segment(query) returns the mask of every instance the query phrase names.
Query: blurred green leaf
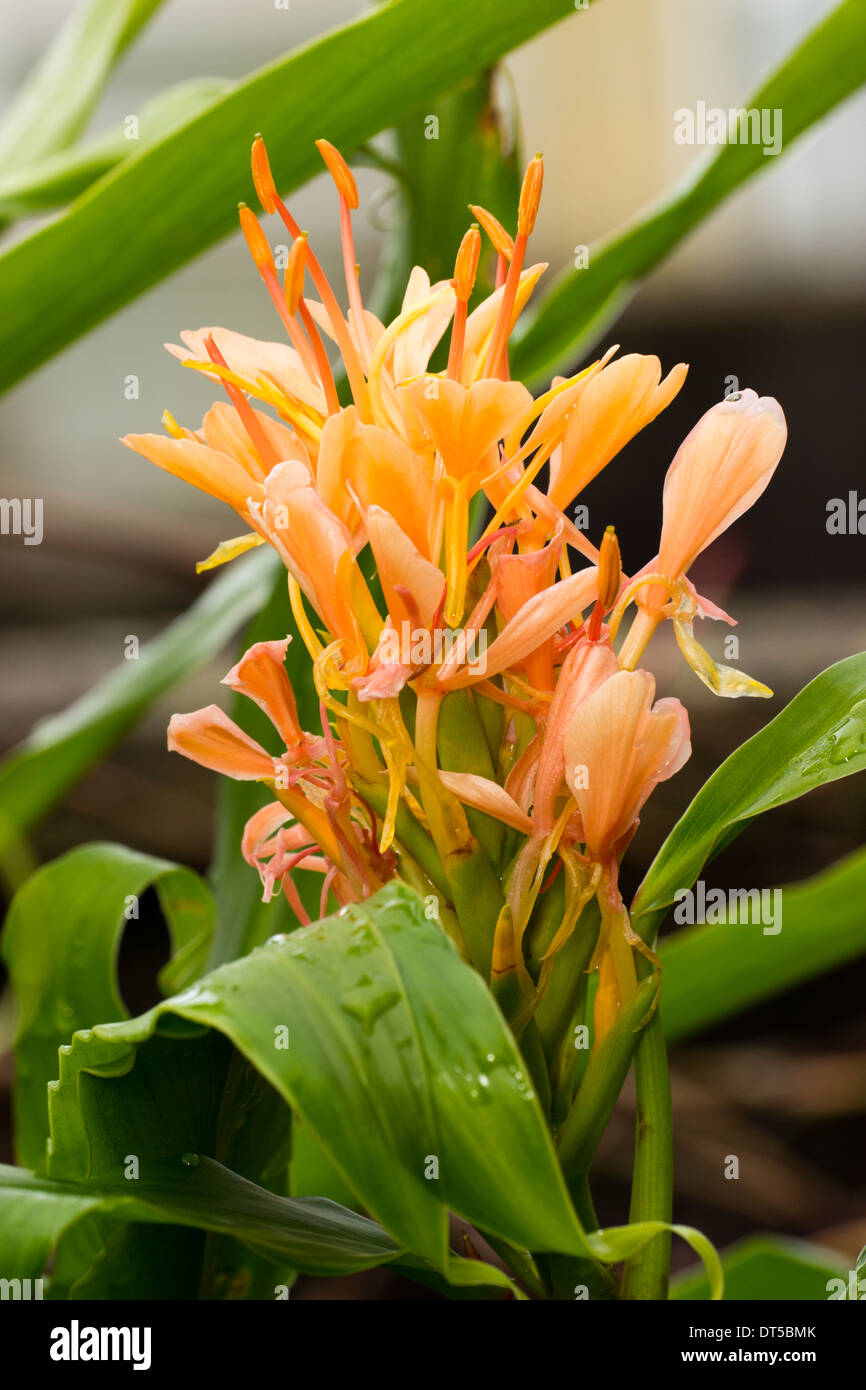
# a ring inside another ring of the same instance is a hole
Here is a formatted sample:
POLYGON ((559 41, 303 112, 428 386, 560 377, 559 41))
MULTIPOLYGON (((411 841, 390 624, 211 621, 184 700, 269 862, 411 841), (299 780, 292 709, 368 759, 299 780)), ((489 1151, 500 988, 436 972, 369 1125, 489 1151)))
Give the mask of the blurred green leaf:
POLYGON ((164 0, 81 0, 12 101, 0 123, 0 168, 5 172, 23 167, 70 144, 82 129, 116 61, 164 0))
POLYGON ((754 816, 784 804, 817 787, 866 768, 866 652, 842 660, 818 675, 765 727, 733 753, 706 782, 669 835, 653 861, 632 903, 632 922, 638 932, 649 942, 678 892, 691 888, 705 863, 736 835, 754 816))
MULTIPOLYGON (((629 226, 590 248, 588 267, 564 273, 522 321, 515 334, 511 356, 513 375, 528 381, 541 381, 579 359, 605 331, 647 274, 663 260, 681 240, 733 192, 756 173, 775 167, 776 159, 764 155, 761 144, 728 144, 671 196, 636 217, 629 226)), ((783 153, 803 133, 858 89, 866 79, 866 7, 861 0, 844 0, 805 40, 744 105, 749 109, 783 111, 783 153)))
POLYGON ((400 1253, 395 1244, 375 1223, 322 1198, 286 1198, 251 1183, 208 1157, 200 1157, 194 1167, 185 1166, 179 1155, 171 1160, 155 1160, 143 1165, 142 1178, 135 1182, 67 1182, 34 1175, 24 1170, 0 1164, 0 1227, 3 1237, 4 1278, 35 1278, 41 1276, 53 1246, 72 1224, 99 1213, 121 1222, 179 1224, 238 1238, 275 1260, 283 1258, 300 1271, 322 1275, 343 1274, 386 1263, 400 1253))
POLYGON ((672 1043, 690 1037, 743 1010, 866 953, 866 849, 851 856, 809 880, 782 888, 781 932, 765 935, 762 925, 718 922, 683 929, 662 940, 660 954, 664 967, 662 999, 666 1038, 672 1043))
POLYGON ((160 977, 165 993, 180 989, 202 974, 213 931, 215 908, 208 886, 187 868, 115 845, 93 843, 74 850, 36 872, 13 899, 3 935, 3 953, 19 1008, 15 1040, 16 1078, 14 1101, 17 1157, 28 1167, 38 1167, 43 1160, 48 1129, 46 1086, 57 1074, 57 1050, 76 1030, 128 1015, 117 989, 116 959, 125 920, 138 915, 138 900, 148 887, 155 888, 172 940, 172 958, 160 977))
MULTIPOLYGON (((723 1252, 722 1259, 725 1275, 725 1301, 826 1301, 831 1294, 830 1280, 847 1282, 848 1275, 840 1258, 832 1253, 807 1243, 780 1236, 760 1235, 743 1240, 723 1252)), ((699 1300, 708 1298, 707 1278, 702 1268, 684 1270, 672 1280, 670 1297, 675 1300, 699 1300)))
POLYGON ((230 84, 221 79, 191 79, 165 91, 144 106, 139 116, 139 134, 134 142, 128 138, 122 126, 104 135, 78 143, 72 148, 48 154, 26 165, 7 172, 0 171, 0 217, 11 219, 62 206, 69 202, 107 172, 139 150, 162 139, 171 130, 187 121, 227 90, 230 84))
POLYGON ((139 660, 124 662, 65 710, 40 722, 23 743, 11 751, 0 766, 0 857, 7 852, 128 732, 161 694, 211 660, 267 600, 279 562, 271 550, 264 550, 236 562, 209 584, 193 605, 141 651, 139 660))
POLYGON ((255 204, 249 164, 250 143, 257 129, 265 133, 278 187, 291 190, 322 170, 314 139, 325 135, 348 156, 379 131, 414 116, 421 126, 439 94, 489 66, 509 50, 574 11, 573 0, 477 0, 468 8, 462 0, 394 0, 388 5, 316 41, 259 72, 192 121, 101 179, 63 216, 12 248, 0 261, 0 384, 4 389, 119 307, 236 228, 238 199, 255 204))

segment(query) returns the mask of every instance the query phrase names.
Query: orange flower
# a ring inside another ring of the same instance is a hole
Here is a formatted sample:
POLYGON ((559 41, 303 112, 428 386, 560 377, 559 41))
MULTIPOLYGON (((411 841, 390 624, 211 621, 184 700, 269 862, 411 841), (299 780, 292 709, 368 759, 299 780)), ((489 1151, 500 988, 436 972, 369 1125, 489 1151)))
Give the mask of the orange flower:
POLYGON ((673 581, 687 572, 698 555, 760 497, 770 481, 783 453, 787 436, 786 420, 779 404, 773 397, 758 397, 753 390, 746 390, 713 406, 697 423, 680 447, 668 471, 664 486, 662 530, 657 570, 673 581))
POLYGON ((661 699, 654 706, 655 680, 649 672, 617 671, 574 710, 564 734, 565 774, 580 813, 587 855, 595 862, 606 863, 636 825, 641 808, 655 786, 679 770, 690 755, 688 714, 677 699, 661 699))
POLYGON ((548 495, 558 508, 566 508, 591 480, 618 454, 623 447, 668 405, 681 388, 688 368, 680 362, 662 382, 658 357, 630 354, 609 363, 587 380, 568 416, 562 443, 552 457, 548 495))

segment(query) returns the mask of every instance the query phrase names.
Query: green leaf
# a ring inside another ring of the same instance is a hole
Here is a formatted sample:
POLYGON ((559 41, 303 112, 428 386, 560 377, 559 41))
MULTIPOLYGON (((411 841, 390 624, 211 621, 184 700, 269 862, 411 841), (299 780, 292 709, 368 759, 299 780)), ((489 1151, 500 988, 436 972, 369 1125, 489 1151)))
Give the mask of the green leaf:
MULTIPOLYGON (((141 1155, 142 1166, 177 1155, 193 1121, 199 1130, 195 1151, 204 1151, 217 1094, 221 1094, 213 1050, 223 1033, 309 1127, 329 1161, 394 1240, 452 1280, 486 1282, 498 1276, 455 1264, 447 1248, 448 1210, 518 1247, 549 1249, 611 1261, 625 1258, 664 1228, 656 1222, 584 1235, 568 1198, 545 1123, 509 1031, 478 974, 466 965, 411 891, 395 881, 363 905, 278 939, 210 975, 136 1020, 99 1025, 75 1037, 60 1053, 60 1080, 50 1088, 50 1176, 73 1182, 117 1173, 127 1154, 141 1155)), ((688 1228, 673 1227, 707 1259, 717 1285, 711 1246, 688 1228)))
MULTIPOLYGON (((513 339, 512 372, 519 379, 540 381, 578 359, 606 329, 647 275, 707 216, 750 177, 775 166, 776 158, 764 156, 762 144, 727 144, 685 184, 608 239, 590 248, 588 267, 562 275, 548 293, 524 319, 513 339)), ((866 9, 861 0, 844 0, 777 69, 765 84, 744 103, 745 108, 783 111, 783 153, 802 134, 866 82, 866 9)))
POLYGON ((663 940, 659 952, 664 967, 662 995, 665 1032, 670 1043, 690 1037, 749 1007, 841 965, 866 953, 866 850, 862 850, 807 881, 782 888, 782 931, 765 935, 762 925, 723 922, 686 928, 663 940))
POLYGON ((706 862, 756 815, 789 802, 816 787, 866 768, 866 652, 840 661, 813 679, 767 726, 736 750, 711 776, 674 827, 652 863, 632 905, 632 923, 645 940, 652 941, 659 924, 678 893, 691 887, 706 862))
MULTIPOLYGON (((825 1301, 834 1295, 828 1281, 836 1280, 835 1297, 839 1297, 839 1284, 847 1285, 848 1273, 842 1261, 832 1253, 807 1243, 779 1236, 762 1235, 746 1238, 723 1252, 722 1260, 725 1274, 725 1301, 825 1301)), ((693 1267, 672 1279, 671 1298, 675 1300, 705 1300, 708 1295, 707 1279, 702 1269, 693 1267)))
POLYGON ((64 711, 39 723, 25 741, 10 753, 0 767, 0 857, 58 803, 83 774, 120 741, 162 693, 212 659, 243 624, 266 603, 279 561, 268 549, 237 562, 210 583, 193 605, 142 651, 139 660, 124 662, 64 711))
POLYGON ((160 977, 166 992, 185 987, 202 973, 213 931, 214 903, 208 887, 189 869, 114 845, 94 844, 78 848, 35 873, 12 900, 3 939, 3 953, 17 999, 15 1118, 18 1156, 26 1166, 37 1167, 43 1161, 48 1128, 46 1084, 57 1075, 57 1051, 77 1029, 128 1016, 119 994, 115 964, 126 913, 137 912, 137 901, 147 888, 154 886, 172 939, 172 958, 160 977))
POLYGON ((0 127, 0 166, 5 170, 22 167, 71 143, 84 125, 116 61, 161 4, 163 0, 88 0, 78 5, 8 107, 0 127))
MULTIPOLYGON (((92 1138, 85 1143, 89 1110, 96 1115, 105 1103, 91 1096, 95 1077, 84 1088, 82 1072, 99 1072, 102 1088, 121 1085, 101 1079, 128 1071, 137 1046, 167 1022, 176 1030, 179 1018, 222 1031, 298 1113, 368 1210, 401 1244, 446 1272, 448 1208, 518 1244, 563 1245, 568 1252, 587 1250, 569 1204, 544 1121, 524 1075, 516 1048, 481 979, 463 962, 439 928, 425 917, 422 901, 401 885, 391 884, 368 903, 280 939, 205 977, 198 985, 132 1022, 102 1025, 74 1038, 70 1052, 62 1054, 60 1085, 51 1098, 54 1176, 81 1177, 100 1160, 92 1138), (81 1122, 73 1120, 75 1097, 84 1110, 81 1122), (288 1028, 288 1047, 280 1047, 279 1028, 288 1028)), ((129 1140, 131 1153, 148 1139, 143 1131, 129 1140)))
POLYGON ((148 1164, 148 1177, 134 1183, 72 1183, 39 1176, 0 1164, 0 1229, 3 1235, 4 1278, 39 1278, 52 1249, 64 1231, 84 1218, 100 1214, 120 1222, 180 1224, 238 1238, 274 1259, 283 1258, 299 1271, 322 1275, 343 1274, 386 1263, 400 1253, 397 1247, 375 1223, 322 1198, 283 1198, 253 1184, 204 1156, 191 1168, 178 1159, 148 1164))
POLYGON ((0 217, 11 219, 61 206, 69 202, 107 172, 142 148, 163 138, 173 128, 182 124, 227 90, 229 85, 224 79, 193 79, 166 90, 141 109, 139 143, 129 141, 122 126, 105 135, 81 142, 71 148, 47 154, 24 167, 0 172, 0 217))
POLYGON ((127 301, 173 271, 236 227, 237 201, 255 202, 248 157, 255 131, 264 131, 280 189, 293 189, 322 169, 313 141, 324 134, 348 155, 379 131, 414 114, 421 124, 439 95, 574 10, 572 0, 477 0, 468 8, 462 0, 395 0, 262 70, 187 125, 130 160, 92 187, 66 214, 10 250, 0 261, 0 382, 5 389, 127 301))

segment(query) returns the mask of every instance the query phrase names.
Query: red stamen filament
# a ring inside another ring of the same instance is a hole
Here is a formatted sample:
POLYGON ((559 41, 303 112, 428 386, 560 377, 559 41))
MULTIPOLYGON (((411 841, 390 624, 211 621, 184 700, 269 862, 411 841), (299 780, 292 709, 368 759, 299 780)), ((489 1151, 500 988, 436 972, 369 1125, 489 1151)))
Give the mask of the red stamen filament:
MULTIPOLYGON (((307 264, 328 316, 345 365, 352 395, 363 421, 369 423, 371 419, 367 386, 360 362, 339 304, 322 267, 309 244, 307 250, 307 264)), ((301 230, 282 200, 275 196, 276 209, 293 240, 301 235, 301 230)))
MULTIPOLYGON (((264 477, 279 461, 279 457, 267 437, 260 421, 244 394, 233 384, 223 379, 223 385, 230 400, 241 420, 261 463, 264 477)), ((216 365, 228 369, 228 365, 215 343, 211 334, 203 342, 212 362, 216 365)))

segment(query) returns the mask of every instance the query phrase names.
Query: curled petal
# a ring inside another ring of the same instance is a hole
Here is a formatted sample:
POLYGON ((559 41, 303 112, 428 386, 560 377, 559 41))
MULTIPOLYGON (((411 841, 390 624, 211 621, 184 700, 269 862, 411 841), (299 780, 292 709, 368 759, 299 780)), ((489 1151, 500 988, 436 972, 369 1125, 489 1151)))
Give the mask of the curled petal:
POLYGON ((715 405, 700 419, 682 444, 669 468, 664 487, 664 515, 659 553, 659 570, 673 580, 688 570, 696 557, 759 498, 769 483, 784 450, 787 434, 785 416, 774 398, 757 396, 753 390, 746 390, 715 405))
POLYGON ((173 715, 168 726, 167 744, 170 751, 176 751, 203 766, 238 780, 259 780, 270 781, 275 778, 277 763, 258 743, 246 734, 217 706, 212 705, 191 713, 173 715))
POLYGON ((296 750, 303 745, 303 734, 299 725, 295 697, 284 663, 291 636, 281 640, 259 642, 250 647, 239 661, 228 673, 222 683, 253 700, 267 715, 278 732, 288 750, 296 750))
POLYGON ((177 439, 155 434, 126 435, 122 441, 127 447, 140 454, 159 467, 229 505, 246 520, 249 514, 249 500, 260 500, 262 493, 261 483, 236 459, 187 437, 177 439))
POLYGON ((532 821, 505 789, 497 783, 478 775, 441 771, 437 774, 443 784, 462 802, 499 820, 526 834, 532 831, 532 821))
POLYGON ((566 779, 580 811, 588 853, 598 862, 605 862, 623 836, 635 826, 639 812, 655 785, 673 775, 690 755, 688 714, 678 700, 665 699, 652 706, 656 683, 648 671, 622 671, 613 675, 575 710, 565 734, 566 779))
POLYGON ((589 378, 569 414, 559 454, 552 462, 548 496, 558 507, 566 507, 630 440, 665 408, 681 388, 687 372, 685 364, 678 364, 662 382, 660 361, 654 356, 629 354, 607 365, 589 378))
POLYGON ((444 689, 458 689, 482 678, 489 678, 522 661, 570 620, 579 616, 597 598, 597 570, 593 567, 587 567, 526 602, 487 649, 482 675, 466 667, 440 682, 444 689))

